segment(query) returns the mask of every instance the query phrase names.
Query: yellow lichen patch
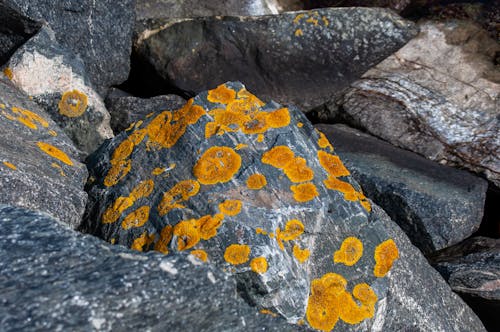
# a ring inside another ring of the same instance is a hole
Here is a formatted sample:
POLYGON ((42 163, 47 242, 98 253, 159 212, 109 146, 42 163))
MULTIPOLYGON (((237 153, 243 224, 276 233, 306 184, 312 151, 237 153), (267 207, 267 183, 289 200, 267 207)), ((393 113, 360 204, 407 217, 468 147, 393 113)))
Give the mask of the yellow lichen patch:
POLYGON ((293 254, 296 259, 301 263, 303 263, 309 258, 310 254, 310 250, 308 249, 301 249, 298 245, 294 245, 293 250, 293 254))
POLYGON ((257 190, 261 189, 267 185, 267 181, 265 176, 261 174, 257 173, 252 175, 247 179, 246 184, 248 188, 253 190, 257 190))
POLYGON ((131 166, 131 160, 122 160, 112 166, 108 172, 104 180, 104 185, 108 187, 114 186, 115 185, 130 172, 131 166))
POLYGON ((199 192, 200 185, 197 181, 193 180, 183 180, 172 187, 169 191, 165 192, 161 201, 158 207, 159 216, 163 216, 173 209, 176 208, 185 208, 185 206, 179 203, 187 201, 191 197, 195 195, 199 192))
POLYGON ((181 251, 189 249, 195 246, 200 240, 200 234, 197 228, 193 225, 193 221, 189 220, 185 220, 178 223, 174 228, 174 235, 177 236, 177 249, 181 251))
POLYGON ((8 67, 5 67, 3 71, 4 75, 10 80, 14 79, 13 78, 13 74, 12 70, 8 67))
POLYGON ((168 254, 169 253, 168 246, 173 236, 173 226, 169 225, 166 225, 161 231, 159 240, 155 243, 154 250, 158 251, 164 254, 168 254))
POLYGON ((147 197, 151 194, 154 189, 154 181, 152 180, 146 180, 141 182, 135 187, 134 188, 130 194, 130 198, 134 200, 136 200, 140 198, 147 197))
POLYGON ((3 161, 3 164, 7 167, 13 170, 17 170, 17 167, 13 164, 9 162, 5 161, 3 161))
POLYGON ((255 231, 256 231, 256 235, 257 234, 267 235, 268 233, 263 229, 259 227, 257 227, 255 231))
POLYGON ((259 134, 257 137, 257 142, 262 143, 264 141, 265 137, 263 134, 259 134))
POLYGON ((208 256, 205 250, 199 249, 195 250, 193 250, 189 253, 200 260, 204 262, 206 262, 208 258, 208 256))
POLYGON ((286 108, 281 108, 272 112, 268 113, 267 117, 267 121, 270 127, 273 128, 279 128, 288 126, 290 123, 290 117, 289 110, 286 108))
POLYGON ((44 142, 37 142, 37 146, 38 146, 40 150, 52 157, 66 164, 67 165, 72 166, 73 164, 72 160, 69 157, 69 156, 59 149, 54 146, 44 142))
POLYGON ((249 107, 249 109, 252 109, 260 107, 266 104, 254 95, 244 88, 243 88, 237 93, 237 97, 239 100, 243 100, 246 102, 249 107))
POLYGON ((390 270, 395 260, 399 258, 399 252, 395 242, 391 239, 390 239, 383 242, 376 247, 374 257, 376 263, 374 267, 374 275, 377 277, 384 277, 390 270))
POLYGON ((352 266, 357 263, 363 254, 363 244, 358 238, 354 237, 347 237, 343 242, 340 249, 335 252, 333 257, 334 263, 342 263, 348 266, 352 266))
POLYGON ((317 142, 319 147, 323 149, 327 149, 328 148, 330 152, 333 152, 333 147, 327 138, 322 132, 318 131, 319 137, 318 142, 317 142))
POLYGON ((360 199, 360 203, 363 207, 364 208, 369 212, 371 212, 371 205, 369 201, 365 198, 366 199, 360 199))
POLYGON ((235 150, 240 150, 248 147, 248 144, 246 144, 240 143, 236 145, 235 150))
POLYGON ((107 208, 102 217, 102 223, 106 224, 115 222, 123 212, 134 204, 134 201, 128 197, 120 197, 115 200, 115 201, 111 206, 107 208))
POLYGON ((311 200, 318 196, 319 196, 319 194, 316 187, 313 183, 305 183, 303 184, 295 185, 290 187, 290 188, 293 193, 293 195, 294 199, 298 202, 306 202, 311 200))
POLYGON ((58 105, 60 114, 69 117, 78 117, 82 115, 86 111, 88 104, 88 97, 83 93, 77 90, 71 90, 73 91, 68 91, 63 94, 61 99, 58 105))
POLYGON ((292 182, 297 183, 308 181, 312 180, 314 177, 314 173, 311 168, 308 167, 305 159, 301 157, 295 157, 288 163, 284 169, 285 174, 292 182))
POLYGON ((121 225, 123 229, 127 230, 131 228, 144 226, 143 225, 148 221, 149 217, 150 207, 148 206, 143 206, 128 214, 123 220, 121 225))
POLYGON ((358 200, 358 193, 350 183, 336 179, 336 178, 331 176, 325 180, 324 181, 325 186, 329 189, 338 191, 343 193, 344 195, 344 199, 348 200, 349 201, 354 201, 358 200))
POLYGON ((52 130, 49 130, 48 133, 50 136, 56 137, 58 135, 56 131, 52 130))
POLYGON ((294 240, 304 233, 305 228, 302 222, 298 220, 294 219, 292 219, 287 222, 284 230, 280 232, 280 238, 285 241, 289 241, 294 240))
POLYGON ((261 309, 259 312, 262 314, 271 315, 273 317, 278 317, 278 314, 275 313, 267 309, 261 309))
POLYGON ((307 23, 312 23, 314 26, 318 26, 319 24, 319 20, 314 18, 315 17, 311 17, 306 20, 307 23))
POLYGON ((145 246, 147 250, 147 248, 154 240, 155 236, 154 234, 148 235, 147 232, 143 232, 140 237, 136 238, 133 242, 131 246, 131 249, 143 252, 145 246))
POLYGON ((323 22, 325 26, 329 26, 329 20, 325 17, 327 16, 323 16, 322 19, 323 22))
POLYGON ((250 263, 250 266, 253 272, 260 274, 267 272, 268 268, 268 263, 265 257, 259 257, 252 259, 250 263))
POLYGON ((377 301, 377 297, 371 287, 365 283, 363 283, 355 286, 353 290, 353 296, 362 304, 358 305, 351 294, 347 292, 343 292, 339 297, 339 307, 340 311, 339 314, 341 319, 348 324, 359 324, 364 320, 374 316, 375 308, 375 304, 377 301))
POLYGON ((320 164, 326 170, 328 174, 334 177, 347 176, 351 174, 345 167, 339 157, 320 150, 317 153, 320 164))
POLYGON ((193 173, 200 183, 207 185, 227 182, 231 180, 233 176, 237 173, 241 165, 241 158, 231 147, 215 146, 206 150, 197 162, 193 169, 193 173))
POLYGON ((130 156, 133 151, 134 147, 134 145, 131 141, 127 140, 123 140, 119 145, 114 151, 112 155, 112 159, 110 161, 111 164, 116 164, 126 159, 130 156))
POLYGON ((195 226, 198 230, 201 239, 208 240, 212 238, 217 235, 217 230, 222 224, 223 218, 224 220, 224 215, 220 214, 213 215, 215 216, 207 215, 202 217, 195 221, 195 226))
POLYGON ((238 265, 246 263, 249 259, 250 251, 250 247, 247 245, 233 244, 229 246, 228 246, 225 251, 224 256, 225 261, 233 265, 238 265))
POLYGON ((298 24, 300 21, 305 15, 303 14, 299 14, 294 18, 293 22, 294 24, 298 24))
POLYGON ((298 36, 303 36, 303 32, 302 29, 296 29, 294 34, 296 35, 294 36, 300 37, 298 36))
POLYGON ((239 200, 225 200, 225 201, 219 204, 219 208, 220 212, 227 216, 234 216, 240 213, 242 206, 242 202, 239 200))
POLYGON ((274 167, 281 169, 285 168, 294 158, 294 153, 289 147, 285 146, 277 146, 264 153, 261 160, 263 164, 268 164, 274 167))
POLYGON ((126 139, 131 142, 135 145, 137 145, 141 143, 147 133, 147 129, 146 128, 142 128, 144 129, 136 130, 126 139))
POLYGON ((298 122, 297 125, 298 128, 302 128, 303 127, 303 123, 302 122, 298 122))
POLYGON ((160 175, 166 171, 166 168, 162 167, 164 168, 157 168, 153 169, 152 173, 151 174, 156 176, 159 175, 160 175))
POLYGON ((236 95, 235 91, 227 87, 225 86, 227 85, 221 84, 223 85, 219 85, 216 89, 210 90, 208 92, 207 99, 209 102, 227 104, 235 99, 236 95))
POLYGON ((38 123, 43 127, 47 128, 49 124, 48 123, 44 118, 37 114, 28 110, 23 109, 16 107, 12 107, 11 109, 13 113, 17 115, 17 117, 13 119, 26 126, 31 129, 37 129, 37 127, 36 123, 38 123))
POLYGON ((51 164, 52 167, 57 169, 58 171, 59 169, 59 174, 64 177, 66 176, 66 175, 62 167, 58 164, 54 162, 54 163, 51 164))

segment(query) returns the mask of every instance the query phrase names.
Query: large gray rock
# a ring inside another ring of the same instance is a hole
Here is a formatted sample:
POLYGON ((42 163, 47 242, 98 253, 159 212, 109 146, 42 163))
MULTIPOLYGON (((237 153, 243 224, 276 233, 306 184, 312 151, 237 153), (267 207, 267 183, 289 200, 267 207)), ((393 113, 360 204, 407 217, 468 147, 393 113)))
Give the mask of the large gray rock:
POLYGON ((44 26, 38 33, 15 52, 6 65, 11 80, 16 86, 34 99, 70 137, 78 148, 88 154, 94 151, 107 139, 113 137, 113 132, 110 126, 110 116, 100 96, 91 83, 88 70, 80 58, 70 51, 57 43, 56 37, 50 27, 44 26))
POLYGON ((2 331, 120 331, 124 330, 205 331, 289 331, 298 330, 283 320, 260 314, 237 296, 235 280, 219 270, 188 255, 175 255, 167 257, 153 253, 147 254, 134 253, 120 246, 111 246, 96 238, 67 229, 48 216, 0 204, 0 287, 2 294, 0 301, 0 323, 2 331))
POLYGON ((6 77, 0 74, 0 203, 13 205, 46 212, 62 222, 74 226, 80 224, 87 199, 87 195, 83 189, 87 176, 86 166, 78 162, 79 152, 73 145, 71 141, 46 113, 25 95, 14 87, 6 77))
POLYGON ((488 182, 465 171, 437 164, 411 152, 393 146, 374 137, 342 125, 317 125, 316 127, 324 133, 331 142, 353 176, 361 185, 365 194, 388 213, 391 218, 406 232, 413 244, 426 254, 455 244, 472 235, 480 226, 482 219, 488 182))
POLYGON ((413 23, 402 19, 391 11, 371 8, 332 8, 312 11, 290 12, 277 15, 254 17, 216 17, 180 20, 176 22, 160 21, 148 24, 137 37, 135 48, 140 57, 150 63, 162 77, 179 89, 195 94, 214 87, 226 81, 240 80, 265 101, 274 100, 281 103, 292 103, 307 111, 326 102, 335 96, 367 70, 403 46, 417 31, 413 23))
POLYGON ((135 17, 133 0, 114 1, 110 0, 55 1, 51 0, 3 0, 7 5, 23 16, 39 22, 46 22, 56 34, 57 41, 75 54, 81 57, 87 69, 91 81, 101 94, 109 87, 122 82, 127 78, 129 71, 133 29, 135 17))
POLYGON ((367 72, 361 80, 357 81, 341 100, 329 106, 329 113, 323 114, 327 118, 338 118, 405 149, 411 150, 441 163, 465 168, 484 175, 498 186, 500 182, 500 71, 493 63, 500 45, 488 37, 486 32, 469 23, 457 21, 446 23, 425 22, 420 25, 421 33, 398 52, 367 72))

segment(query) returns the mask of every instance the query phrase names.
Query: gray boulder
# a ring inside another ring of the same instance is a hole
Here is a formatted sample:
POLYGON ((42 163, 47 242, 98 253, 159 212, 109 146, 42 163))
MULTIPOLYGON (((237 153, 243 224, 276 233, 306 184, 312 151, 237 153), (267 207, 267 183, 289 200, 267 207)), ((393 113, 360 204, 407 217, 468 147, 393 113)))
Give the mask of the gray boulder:
POLYGON ((393 146, 374 137, 343 125, 316 125, 335 146, 335 150, 343 160, 355 179, 360 183, 366 195, 386 211, 389 215, 405 232, 414 244, 425 254, 448 247, 459 242, 472 235, 480 227, 484 209, 486 192, 488 185, 486 181, 466 171, 456 169, 430 161, 416 154, 393 146))
POLYGON ((4 76, 0 74, 0 132, 2 136, 0 143, 0 203, 12 205, 45 212, 62 222, 74 226, 80 224, 87 200, 87 195, 83 189, 87 176, 87 168, 79 162, 80 153, 74 146, 71 141, 40 107, 13 86, 11 82, 4 76))

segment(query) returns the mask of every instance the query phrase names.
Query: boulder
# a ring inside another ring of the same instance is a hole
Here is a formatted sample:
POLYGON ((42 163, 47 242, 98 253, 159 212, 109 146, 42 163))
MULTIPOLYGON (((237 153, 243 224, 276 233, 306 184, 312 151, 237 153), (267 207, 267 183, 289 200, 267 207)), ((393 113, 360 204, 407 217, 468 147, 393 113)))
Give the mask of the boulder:
POLYGON ((339 120, 360 128, 397 146, 413 151, 438 162, 467 169, 482 174, 498 186, 500 182, 500 114, 500 72, 493 62, 495 55, 500 49, 500 45, 488 37, 487 33, 476 26, 465 22, 456 21, 447 23, 427 22, 420 24, 421 33, 403 48, 366 73, 362 79, 352 84, 352 88, 338 101, 329 105, 327 112, 320 117, 339 120))
POLYGON ((418 2, 421 6, 428 2, 435 1, 433 0, 304 0, 304 9, 310 9, 328 7, 356 7, 360 6, 367 7, 375 7, 390 8, 396 12, 400 13, 412 3, 418 2))
POLYGON ((113 137, 113 133, 109 123, 110 117, 103 101, 91 82, 88 71, 81 59, 69 50, 58 44, 54 33, 48 26, 44 26, 37 34, 16 51, 7 64, 4 70, 8 71, 10 79, 16 86, 34 99, 51 116, 73 141, 78 148, 88 154, 96 150, 99 145, 106 139, 113 137))
POLYGON ((174 23, 168 20, 149 23, 137 37, 135 48, 138 56, 152 65, 162 77, 178 89, 195 94, 231 80, 240 80, 264 100, 295 104, 305 111, 324 104, 339 93, 367 70, 400 48, 418 32, 413 23, 404 20, 389 10, 366 8, 330 8, 311 11, 289 12, 278 15, 251 17, 215 17, 179 20, 174 23))
POLYGON ((488 182, 466 171, 456 169, 433 162, 416 154, 393 146, 374 137, 343 125, 319 125, 315 126, 332 142, 336 151, 368 197, 385 210, 388 214, 405 232, 414 244, 425 254, 451 246, 471 236, 481 225, 488 182))
POLYGON ((80 153, 74 146, 71 141, 40 107, 13 86, 11 82, 4 76, 0 74, 0 132, 2 136, 0 143, 0 203, 23 207, 28 209, 41 211, 49 214, 58 220, 74 227, 80 224, 87 200, 87 195, 83 189, 87 176, 87 168, 79 162, 80 153))
POLYGON ((161 330, 176 331, 252 331, 263 330, 268 331, 303 330, 289 326, 284 320, 260 313, 237 296, 235 279, 208 264, 204 264, 191 255, 178 254, 167 257, 152 253, 148 254, 134 253, 120 246, 111 246, 94 237, 80 234, 64 227, 48 216, 0 204, 0 287, 2 294, 0 301, 0 323, 3 331, 44 331, 48 330, 81 331, 161 330))
POLYGON ((125 0, 121 1, 105 0, 59 1, 55 2, 51 0, 3 0, 3 2, 21 16, 39 22, 46 22, 55 33, 56 39, 61 45, 80 57, 83 61, 87 70, 90 80, 102 95, 110 86, 121 83, 127 78, 130 67, 130 57, 135 16, 133 0, 125 0))

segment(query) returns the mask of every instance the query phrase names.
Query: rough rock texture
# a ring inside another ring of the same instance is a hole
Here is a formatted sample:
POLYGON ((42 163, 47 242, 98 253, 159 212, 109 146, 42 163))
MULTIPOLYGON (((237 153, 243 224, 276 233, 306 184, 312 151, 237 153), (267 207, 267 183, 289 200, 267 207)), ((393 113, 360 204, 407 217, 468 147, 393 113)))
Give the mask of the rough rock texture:
POLYGON ((486 181, 468 172, 437 164, 411 152, 397 148, 372 136, 360 132, 343 125, 317 125, 316 128, 323 132, 335 147, 335 151, 345 163, 355 179, 362 187, 365 194, 388 213, 392 220, 398 223, 414 244, 425 254, 453 245, 472 235, 481 225, 486 192, 488 185, 486 181))
POLYGON ((186 101, 182 97, 175 95, 170 95, 158 96, 146 99, 134 97, 133 96, 121 95, 115 92, 116 93, 110 93, 106 99, 106 105, 111 116, 111 126, 115 133, 119 133, 127 128, 132 124, 144 119, 153 112, 159 112, 165 110, 175 110, 183 106, 186 101))
POLYGON ((385 298, 386 284, 383 277, 397 258, 397 249, 378 223, 368 223, 369 204, 338 158, 331 153, 331 147, 326 138, 318 134, 303 113, 294 108, 284 108, 273 102, 265 105, 238 83, 227 83, 193 98, 179 111, 157 113, 132 129, 119 135, 87 159, 92 180, 89 184, 90 201, 83 230, 97 235, 108 241, 144 251, 153 249, 164 253, 182 251, 189 251, 235 274, 248 301, 281 314, 291 322, 306 320, 310 326, 326 329, 366 331, 371 329, 381 317, 375 313, 376 302, 385 298), (362 303, 354 302, 352 295, 360 299, 362 303))
POLYGON ((198 93, 230 80, 240 80, 264 100, 297 105, 304 111, 323 104, 339 93, 368 69, 404 45, 417 32, 414 24, 401 18, 388 10, 367 8, 333 8, 313 11, 293 12, 261 17, 218 17, 181 20, 176 23, 168 22, 151 24, 138 37, 136 44, 138 54, 154 66, 160 75, 181 90, 198 93))
POLYGON ((413 2, 418 2, 422 5, 432 0, 378 0, 304 0, 304 9, 310 9, 328 7, 355 7, 359 6, 372 7, 378 7, 389 8, 399 13, 401 12, 409 5, 413 2))
POLYGON ((77 226, 81 221, 88 195, 83 190, 84 184, 87 178, 87 171, 86 166, 78 162, 79 153, 68 138, 49 116, 25 95, 15 88, 7 78, 0 73, 0 203, 8 204, 46 212, 63 222, 72 226, 77 226))
POLYGON ((488 37, 485 32, 473 25, 463 22, 437 23, 427 22, 420 25, 421 33, 403 48, 377 66, 366 73, 361 80, 357 81, 341 100, 329 107, 330 113, 324 115, 331 118, 337 116, 352 125, 363 129, 396 145, 423 155, 428 158, 439 162, 466 168, 472 171, 485 174, 488 179, 499 185, 500 181, 500 89, 500 71, 492 62, 500 46, 488 37))
POLYGON ((431 261, 435 267, 449 283, 452 289, 460 295, 476 312, 489 330, 494 331, 499 329, 498 313, 500 309, 500 239, 494 239, 483 237, 475 237, 467 240, 453 247, 441 251, 431 257, 431 261))
POLYGON ((129 71, 133 29, 135 16, 133 0, 125 0, 121 1, 107 0, 56 1, 50 0, 2 0, 21 15, 39 22, 46 22, 55 32, 57 40, 60 44, 82 58, 87 68, 90 79, 100 93, 104 93, 109 86, 121 83, 127 78, 129 71))
POLYGON ((428 263, 424 256, 415 248, 402 230, 394 224, 384 211, 374 204, 370 222, 381 222, 387 230, 390 237, 394 239, 399 249, 400 259, 395 262, 393 268, 387 278, 389 289, 386 301, 379 304, 386 309, 384 317, 373 331, 433 331, 437 332, 460 331, 484 331, 483 324, 466 304, 455 294, 441 277, 428 263))
POLYGON ((203 264, 192 256, 178 255, 166 257, 156 254, 138 254, 120 246, 111 246, 94 237, 84 235, 65 228, 46 216, 0 204, 0 287, 2 294, 0 301, 0 323, 3 331, 92 331, 152 330, 185 331, 281 331, 299 330, 282 320, 258 313, 237 296, 235 280, 208 264, 203 264))
POLYGON ((15 85, 33 98, 38 104, 42 106, 74 142, 76 146, 86 153, 92 153, 106 139, 113 137, 113 133, 110 126, 110 116, 101 98, 90 82, 88 71, 81 59, 68 50, 57 43, 54 33, 49 27, 44 26, 39 33, 18 49, 9 61, 5 68, 9 73, 10 78, 15 85))

